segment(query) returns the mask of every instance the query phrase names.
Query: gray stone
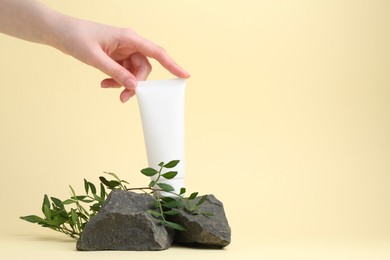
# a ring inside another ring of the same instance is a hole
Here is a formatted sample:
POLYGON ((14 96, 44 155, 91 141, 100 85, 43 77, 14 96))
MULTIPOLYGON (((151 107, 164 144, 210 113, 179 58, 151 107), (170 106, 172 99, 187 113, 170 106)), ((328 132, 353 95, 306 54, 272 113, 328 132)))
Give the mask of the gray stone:
MULTIPOLYGON (((208 195, 206 200, 203 204, 199 206, 200 211, 213 213, 213 216, 207 217, 203 215, 194 215, 187 212, 184 208, 180 210, 180 214, 170 217, 170 220, 184 226, 187 230, 183 232, 181 231, 175 231, 174 243, 209 246, 222 248, 230 244, 231 240, 231 229, 227 220, 222 202, 217 199, 214 195, 208 195)), ((198 201, 201 197, 197 197, 194 201, 198 201)))
POLYGON ((148 209, 152 208, 153 198, 146 194, 141 194, 125 191, 113 190, 109 195, 96 216, 92 217, 85 227, 77 243, 77 249, 85 251, 98 250, 132 250, 136 251, 155 250, 164 250, 170 247, 173 239, 173 230, 162 225, 153 217, 147 213, 148 209))

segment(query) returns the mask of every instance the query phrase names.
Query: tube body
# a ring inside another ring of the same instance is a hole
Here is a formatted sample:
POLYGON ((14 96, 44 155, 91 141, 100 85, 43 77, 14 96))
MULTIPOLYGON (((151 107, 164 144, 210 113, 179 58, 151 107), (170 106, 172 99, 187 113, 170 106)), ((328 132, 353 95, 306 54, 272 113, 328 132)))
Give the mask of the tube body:
MULTIPOLYGON (((170 170, 179 172, 174 179, 168 180, 161 177, 160 182, 169 184, 174 188, 176 193, 180 193, 180 188, 184 187, 184 131, 184 101, 186 82, 184 79, 170 79, 166 80, 161 80, 139 81, 136 92, 141 118, 149 167, 157 169, 159 168, 158 164, 161 162, 167 163, 173 160, 180 160, 180 163, 170 170)), ((162 191, 161 196, 171 196, 162 191)), ((157 179, 152 176, 152 180, 157 179)))

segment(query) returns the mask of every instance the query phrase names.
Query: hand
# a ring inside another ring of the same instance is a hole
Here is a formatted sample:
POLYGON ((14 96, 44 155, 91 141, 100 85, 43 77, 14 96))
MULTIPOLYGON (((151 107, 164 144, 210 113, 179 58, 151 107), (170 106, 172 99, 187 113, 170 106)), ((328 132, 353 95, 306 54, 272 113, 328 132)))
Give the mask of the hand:
POLYGON ((106 88, 118 88, 124 85, 125 89, 120 93, 120 101, 125 102, 134 96, 138 80, 145 80, 151 71, 152 68, 148 60, 148 57, 155 59, 165 68, 174 75, 181 78, 188 78, 190 75, 184 70, 169 56, 165 50, 139 35, 130 29, 114 27, 82 20, 66 16, 67 22, 57 24, 60 28, 58 37, 59 41, 57 47, 64 52, 87 64, 88 64, 100 70, 111 77, 101 81, 101 87, 106 88))

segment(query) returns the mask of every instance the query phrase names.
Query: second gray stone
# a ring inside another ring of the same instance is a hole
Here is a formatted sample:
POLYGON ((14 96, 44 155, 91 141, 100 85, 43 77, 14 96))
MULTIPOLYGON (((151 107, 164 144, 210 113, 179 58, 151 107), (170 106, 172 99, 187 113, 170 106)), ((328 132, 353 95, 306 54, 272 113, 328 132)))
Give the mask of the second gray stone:
MULTIPOLYGON (((170 220, 179 224, 185 227, 188 231, 175 231, 174 243, 187 244, 194 245, 192 244, 207 246, 218 247, 222 248, 230 244, 231 240, 231 229, 228 223, 222 202, 217 199, 214 195, 208 195, 206 201, 199 206, 200 211, 213 213, 213 216, 207 217, 203 215, 194 215, 187 212, 183 207, 180 211, 180 214, 170 217, 170 220)), ((200 197, 195 198, 195 202, 199 201, 200 197)))

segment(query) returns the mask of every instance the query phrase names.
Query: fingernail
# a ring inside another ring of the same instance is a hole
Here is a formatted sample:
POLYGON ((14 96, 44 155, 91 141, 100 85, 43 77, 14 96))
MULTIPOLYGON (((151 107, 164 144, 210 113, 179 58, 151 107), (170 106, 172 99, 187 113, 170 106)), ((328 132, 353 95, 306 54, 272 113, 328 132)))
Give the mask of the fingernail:
POLYGON ((121 102, 124 103, 126 102, 131 98, 126 96, 121 96, 120 99, 121 102))

